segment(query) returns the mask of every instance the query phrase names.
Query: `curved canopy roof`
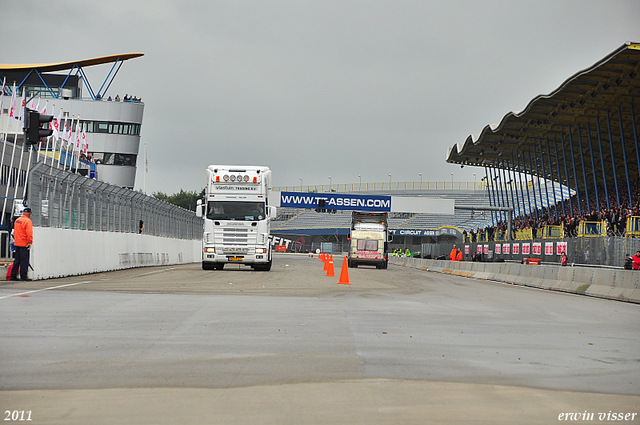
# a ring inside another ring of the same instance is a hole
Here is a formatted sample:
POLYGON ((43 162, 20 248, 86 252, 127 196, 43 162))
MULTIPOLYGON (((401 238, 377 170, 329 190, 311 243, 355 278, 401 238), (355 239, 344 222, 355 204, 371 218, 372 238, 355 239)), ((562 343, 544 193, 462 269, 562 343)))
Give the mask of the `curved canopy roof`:
POLYGON ((448 149, 446 162, 464 165, 516 169, 535 175, 542 175, 580 189, 594 188, 594 179, 601 186, 605 177, 608 185, 613 183, 615 169, 629 164, 628 175, 637 181, 640 171, 640 157, 636 160, 637 155, 636 142, 638 137, 636 125, 639 120, 640 106, 640 77, 637 72, 640 65, 640 44, 628 42, 589 68, 579 72, 567 79, 558 89, 547 95, 540 95, 531 100, 522 112, 506 114, 500 124, 494 127, 487 125, 480 134, 467 137, 463 144, 457 144, 448 149), (547 164, 545 171, 530 166, 529 157, 547 164), (574 174, 572 167, 579 169, 579 178, 574 174), (569 171, 565 172, 565 162, 569 171))
POLYGON ((9 71, 28 71, 36 69, 40 72, 53 72, 57 71, 70 70, 77 66, 81 68, 84 67, 109 63, 113 63, 119 61, 123 61, 143 56, 143 53, 129 53, 127 54, 113 55, 76 61, 42 64, 0 64, 0 70, 9 71))

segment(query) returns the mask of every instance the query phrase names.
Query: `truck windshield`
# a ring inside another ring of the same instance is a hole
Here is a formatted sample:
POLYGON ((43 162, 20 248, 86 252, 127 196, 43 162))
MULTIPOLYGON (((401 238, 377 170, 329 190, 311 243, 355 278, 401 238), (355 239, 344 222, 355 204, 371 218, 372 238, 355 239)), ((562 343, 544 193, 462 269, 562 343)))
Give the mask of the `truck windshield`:
POLYGON ((357 243, 357 250, 360 251, 377 251, 378 249, 378 241, 376 240, 358 240, 357 243))
POLYGON ((266 216, 265 211, 265 202, 245 202, 209 201, 207 209, 207 218, 214 220, 232 220, 253 221, 264 220, 266 216))

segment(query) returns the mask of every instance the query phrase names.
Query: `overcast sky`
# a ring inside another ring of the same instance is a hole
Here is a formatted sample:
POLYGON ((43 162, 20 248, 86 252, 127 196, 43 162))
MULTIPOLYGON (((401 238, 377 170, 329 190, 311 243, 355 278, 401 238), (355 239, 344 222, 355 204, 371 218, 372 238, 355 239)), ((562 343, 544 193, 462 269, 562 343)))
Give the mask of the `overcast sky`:
MULTIPOLYGON (((486 124, 497 124, 509 111, 521 111, 535 95, 550 93, 574 73, 587 68, 628 41, 640 42, 640 0, 434 1, 319 1, 113 0, 98 2, 74 1, 2 0, 0 64, 70 61, 123 53, 143 52, 145 56, 125 62, 106 96, 129 93, 142 98, 145 104, 136 188, 143 188, 144 142, 148 150, 147 193, 202 189, 207 164, 262 164, 272 168, 275 185, 329 184, 359 182, 379 182, 400 181, 430 181, 471 180, 485 171, 445 163, 447 149, 482 130, 486 124)), ((110 65, 87 68, 93 87, 100 86, 110 69, 110 65)))

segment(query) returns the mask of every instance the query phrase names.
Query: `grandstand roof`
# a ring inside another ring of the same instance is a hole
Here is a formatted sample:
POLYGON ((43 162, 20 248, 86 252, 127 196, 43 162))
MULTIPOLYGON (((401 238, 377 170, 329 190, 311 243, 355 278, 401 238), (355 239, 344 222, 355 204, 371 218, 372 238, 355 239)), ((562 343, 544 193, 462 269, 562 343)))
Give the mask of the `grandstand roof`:
MULTIPOLYGON (((542 175, 567 184, 564 166, 565 160, 571 171, 573 162, 580 165, 584 158, 584 173, 577 178, 577 188, 584 189, 584 175, 589 177, 587 189, 593 188, 593 171, 600 186, 604 174, 609 185, 613 183, 614 161, 617 167, 623 167, 622 161, 626 154, 629 178, 638 180, 640 164, 636 146, 638 137, 636 125, 639 120, 640 78, 637 73, 640 63, 640 44, 627 42, 594 65, 571 76, 557 89, 548 95, 540 95, 531 100, 522 112, 506 114, 498 126, 485 126, 480 134, 469 136, 463 144, 457 144, 448 149, 447 162, 465 165, 485 167, 514 168, 512 163, 523 165, 522 171, 535 175, 542 175), (547 166, 544 173, 529 165, 528 156, 535 156, 552 165, 552 170, 547 166), (595 155, 592 163, 591 156, 592 150, 595 155), (558 157, 556 161, 556 145, 558 157)), ((569 186, 576 187, 574 174, 569 171, 569 186)))
POLYGON ((53 63, 37 64, 0 64, 0 71, 13 71, 17 72, 22 71, 29 71, 36 68, 39 72, 53 72, 73 69, 76 65, 81 68, 84 67, 117 62, 135 58, 143 56, 143 53, 129 53, 127 54, 113 55, 75 61, 53 63))

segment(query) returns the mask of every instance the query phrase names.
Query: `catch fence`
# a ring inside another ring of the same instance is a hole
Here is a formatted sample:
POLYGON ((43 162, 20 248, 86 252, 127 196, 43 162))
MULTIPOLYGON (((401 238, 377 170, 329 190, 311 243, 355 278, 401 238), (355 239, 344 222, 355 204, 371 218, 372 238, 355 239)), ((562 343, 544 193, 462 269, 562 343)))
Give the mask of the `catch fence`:
POLYGON ((27 195, 27 204, 32 210, 31 218, 34 226, 96 231, 138 233, 180 239, 195 240, 202 238, 203 220, 195 216, 194 212, 167 203, 133 190, 112 185, 61 169, 57 169, 39 162, 30 170, 27 195))

